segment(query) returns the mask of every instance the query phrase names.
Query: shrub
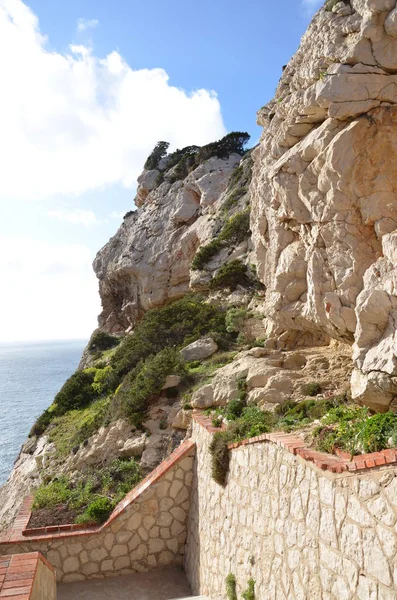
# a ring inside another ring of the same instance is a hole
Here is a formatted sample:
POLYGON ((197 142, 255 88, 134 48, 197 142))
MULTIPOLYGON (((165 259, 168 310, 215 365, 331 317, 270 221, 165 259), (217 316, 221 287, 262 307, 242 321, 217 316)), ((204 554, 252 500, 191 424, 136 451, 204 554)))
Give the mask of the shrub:
POLYGON ((248 395, 247 392, 247 384, 246 377, 240 377, 238 380, 238 399, 241 401, 246 401, 248 395))
POLYGON ((248 581, 246 590, 242 595, 242 596, 244 600, 255 600, 255 582, 251 577, 248 581))
POLYGON ((201 270, 213 257, 217 255, 220 250, 222 249, 223 245, 219 239, 220 238, 216 238, 208 244, 200 247, 193 260, 191 264, 192 270, 201 270))
POLYGON ((225 320, 226 330, 231 333, 235 333, 240 332, 243 326, 245 320, 247 316, 247 310, 242 308, 232 308, 227 311, 225 320))
POLYGON ((333 452, 335 448, 341 448, 353 454, 359 451, 360 441, 360 433, 364 426, 365 422, 369 417, 369 413, 367 408, 354 405, 342 405, 331 409, 323 418, 321 424, 314 432, 314 436, 317 448, 322 451, 333 452))
POLYGON ((397 415, 391 412, 388 412, 383 414, 377 414, 367 419, 364 423, 359 436, 359 440, 363 447, 364 452, 377 452, 387 447, 389 438, 393 438, 397 430, 397 415))
POLYGON ((72 410, 61 416, 56 417, 53 419, 51 428, 48 433, 49 437, 49 441, 55 444, 57 456, 62 457, 67 455, 75 446, 80 444, 85 441, 99 429, 102 425, 106 424, 107 414, 108 416, 109 399, 102 398, 95 401, 85 408, 72 410))
POLYGON ((236 578, 234 574, 230 573, 226 578, 225 582, 226 584, 226 592, 228 600, 237 600, 236 583, 236 578))
POLYGON ((95 370, 94 380, 92 384, 93 389, 96 395, 100 397, 108 394, 116 389, 119 382, 119 379, 116 373, 112 367, 108 365, 103 368, 99 368, 95 370))
POLYGON ((212 461, 212 477, 217 483, 223 486, 226 484, 226 479, 229 467, 229 453, 228 444, 230 440, 230 435, 226 432, 216 432, 213 437, 209 449, 212 461))
POLYGON ((299 402, 287 401, 276 409, 276 416, 281 417, 278 426, 284 430, 289 431, 295 427, 305 425, 315 420, 320 419, 326 415, 331 410, 341 405, 346 403, 346 396, 342 395, 334 398, 315 400, 309 399, 299 402))
POLYGON ((239 260, 234 260, 221 267, 213 278, 210 285, 211 289, 219 289, 228 288, 231 290, 235 290, 238 285, 245 287, 249 286, 251 282, 247 274, 247 266, 239 260))
POLYGON ((212 426, 216 428, 220 428, 222 426, 223 420, 221 416, 219 414, 218 416, 214 416, 212 419, 212 426))
POLYGON ((217 156, 219 158, 227 158, 230 154, 235 153, 242 155, 245 153, 245 146, 248 142, 250 138, 249 134, 245 132, 231 132, 218 141, 208 144, 205 146, 201 147, 197 154, 197 161, 199 165, 213 156, 217 156))
POLYGON ((190 146, 180 150, 178 150, 168 156, 167 169, 168 172, 167 179, 170 183, 185 179, 189 173, 191 171, 197 166, 196 161, 196 155, 199 148, 198 146, 190 146))
POLYGON ((241 416, 244 408, 246 407, 246 399, 237 398, 229 402, 225 410, 225 417, 229 420, 235 420, 241 416))
POLYGON ((222 206, 222 211, 225 215, 237 205, 239 200, 248 192, 248 187, 244 186, 238 188, 234 190, 229 194, 227 196, 222 206))
POLYGON ((144 170, 151 170, 156 169, 160 161, 166 154, 169 147, 169 143, 164 141, 159 141, 156 145, 144 164, 144 170))
MULTIPOLYGON (((270 431, 275 418, 270 412, 262 411, 256 407, 247 407, 242 409, 241 416, 230 423, 226 431, 216 432, 213 437, 209 448, 211 456, 212 476, 214 480, 222 486, 226 485, 226 480, 229 467, 229 453, 228 444, 231 442, 240 441, 247 438, 255 437, 259 435, 270 431)), ((222 419, 219 414, 218 419, 222 419)))
POLYGON ((314 382, 310 383, 309 383, 302 386, 302 390, 303 394, 313 397, 319 395, 322 391, 320 384, 314 382))
POLYGON ((237 245, 249 237, 250 231, 250 212, 248 208, 242 212, 238 213, 229 219, 223 228, 219 236, 219 239, 226 242, 237 245))
POLYGON ((89 340, 88 348, 90 352, 100 351, 104 351, 114 347, 118 345, 120 341, 119 339, 103 331, 96 331, 91 337, 90 342, 89 340))
MULTIPOLYGON (((237 153, 241 155, 245 153, 245 146, 251 136, 244 132, 232 132, 220 140, 201 147, 197 146, 188 146, 182 149, 178 149, 167 156, 166 168, 162 177, 158 184, 162 182, 164 176, 171 183, 184 179, 189 173, 211 157, 226 158, 232 153, 237 153)), ((165 142, 159 142, 145 163, 145 169, 153 169, 157 168, 159 162, 165 155, 169 145, 165 142)))
POLYGON ((250 218, 249 210, 245 210, 244 212, 238 213, 229 219, 223 227, 219 235, 208 244, 199 248, 192 262, 192 270, 201 270, 213 257, 217 255, 222 248, 228 245, 237 245, 249 236, 250 232, 249 226, 250 218))
POLYGON ((227 196, 223 204, 222 209, 223 214, 226 214, 237 205, 239 201, 249 190, 249 185, 251 181, 253 161, 250 151, 248 151, 241 162, 234 170, 229 180, 227 194, 227 196))
POLYGON ((149 310, 137 325, 133 334, 124 338, 111 359, 111 364, 118 375, 124 375, 137 366, 140 361, 159 352, 165 348, 172 348, 185 345, 213 331, 225 335, 225 315, 224 310, 216 306, 205 303, 195 296, 187 296, 162 308, 149 310))
POLYGON ((70 410, 86 406, 92 402, 95 398, 96 394, 92 386, 95 376, 96 369, 88 369, 76 372, 68 379, 55 397, 54 401, 56 408, 55 415, 61 415, 70 410))
POLYGON ((89 504, 84 512, 79 519, 79 522, 85 523, 88 522, 102 523, 107 520, 114 507, 114 503, 110 499, 106 497, 97 498, 89 504))
POLYGON ((38 418, 32 427, 30 431, 29 436, 34 436, 34 435, 38 436, 42 435, 47 428, 51 422, 53 418, 53 416, 47 408, 38 418))
POLYGON ((36 491, 32 508, 35 510, 42 508, 50 508, 66 502, 70 499, 70 492, 68 479, 66 477, 62 477, 57 480, 49 483, 49 484, 40 486, 36 491))
POLYGON ((183 374, 184 370, 183 364, 177 351, 170 348, 166 348, 154 356, 142 362, 123 382, 120 390, 116 395, 116 403, 120 403, 122 413, 128 417, 134 425, 140 425, 145 415, 149 400, 161 391, 167 376, 173 373, 178 373, 183 374))
POLYGON ((240 162, 235 168, 231 175, 230 180, 229 178, 228 188, 231 189, 237 185, 242 178, 244 174, 244 165, 240 162))
POLYGON ((249 406, 243 409, 242 414, 238 419, 230 424, 229 431, 231 433, 233 441, 239 441, 248 438, 255 437, 264 433, 268 433, 271 430, 274 423, 274 415, 268 411, 263 411, 255 406, 249 406))

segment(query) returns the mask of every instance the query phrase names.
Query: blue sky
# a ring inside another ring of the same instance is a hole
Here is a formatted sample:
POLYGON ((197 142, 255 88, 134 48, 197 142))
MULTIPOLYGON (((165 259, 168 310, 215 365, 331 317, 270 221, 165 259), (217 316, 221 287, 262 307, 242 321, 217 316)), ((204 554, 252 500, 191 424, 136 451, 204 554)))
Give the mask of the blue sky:
POLYGON ((0 99, 0 158, 3 173, 0 182, 0 275, 5 293, 0 300, 0 312, 8 317, 0 329, 0 341, 86 337, 95 326, 99 305, 97 284, 90 265, 95 253, 117 229, 122 215, 133 206, 135 180, 148 153, 158 139, 168 139, 173 146, 206 143, 232 130, 247 130, 255 143, 261 132, 255 121, 256 110, 272 97, 283 66, 296 49, 314 11, 322 3, 315 0, 286 0, 279 2, 223 0, 188 3, 184 1, 96 0, 0 0, 0 73, 2 92, 0 99))

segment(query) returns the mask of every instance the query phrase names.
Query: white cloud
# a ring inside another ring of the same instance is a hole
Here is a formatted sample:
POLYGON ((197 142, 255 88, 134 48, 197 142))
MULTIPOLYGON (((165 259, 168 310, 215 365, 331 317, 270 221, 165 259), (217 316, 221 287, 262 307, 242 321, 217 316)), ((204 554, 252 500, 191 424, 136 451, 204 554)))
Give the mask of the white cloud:
POLYGON ((77 29, 80 33, 88 29, 94 29, 99 25, 99 21, 96 19, 91 19, 89 20, 81 18, 77 20, 77 29))
POLYGON ((65 209, 57 209, 48 211, 47 215, 51 218, 77 225, 83 225, 87 227, 94 225, 98 225, 100 222, 97 218, 92 210, 76 209, 71 210, 65 209))
POLYGON ((114 51, 104 58, 97 57, 88 46, 73 46, 64 54, 46 50, 46 38, 41 34, 37 17, 21 0, 0 0, 0 79, 2 83, 0 98, 0 196, 29 198, 60 193, 72 194, 119 183, 131 188, 141 170, 144 160, 158 140, 166 139, 174 146, 206 143, 225 134, 219 102, 214 93, 203 89, 190 93, 170 85, 167 73, 162 68, 133 70, 118 52, 114 51))
POLYGON ((82 244, 50 244, 27 238, 13 238, 0 236, 0 280, 6 284, 7 293, 0 294, 0 312, 2 319, 0 337, 2 341, 34 340, 43 339, 72 339, 88 337, 96 326, 96 315, 100 310, 100 305, 96 279, 91 266, 93 257, 90 250, 82 244))

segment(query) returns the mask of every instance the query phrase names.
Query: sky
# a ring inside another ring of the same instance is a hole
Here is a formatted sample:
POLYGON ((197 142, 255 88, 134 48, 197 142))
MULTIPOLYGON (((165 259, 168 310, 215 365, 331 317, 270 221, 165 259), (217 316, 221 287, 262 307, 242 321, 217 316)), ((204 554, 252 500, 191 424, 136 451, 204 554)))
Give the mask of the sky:
POLYGON ((100 310, 99 288, 91 265, 97 251, 115 234, 125 212, 134 208, 136 179, 147 156, 158 140, 168 140, 172 148, 209 143, 234 130, 250 132, 252 145, 256 143, 261 132, 255 121, 256 111, 272 97, 284 66, 298 47, 300 39, 321 0, 284 0, 276 3, 259 0, 203 0, 194 3, 183 0, 29 0, 0 0, 0 330, 0 342, 15 341, 89 338, 100 310))

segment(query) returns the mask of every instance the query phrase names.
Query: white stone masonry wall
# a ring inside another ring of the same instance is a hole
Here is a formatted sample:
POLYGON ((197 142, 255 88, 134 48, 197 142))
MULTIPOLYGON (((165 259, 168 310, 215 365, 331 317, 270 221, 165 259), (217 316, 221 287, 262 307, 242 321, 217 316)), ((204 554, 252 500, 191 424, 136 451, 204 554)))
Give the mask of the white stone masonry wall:
POLYGON ((397 470, 391 467, 381 468, 358 475, 335 475, 321 471, 302 459, 271 443, 261 443, 243 446, 231 452, 230 472, 225 489, 211 479, 211 459, 207 448, 212 436, 200 425, 194 422, 193 435, 197 449, 190 508, 185 566, 194 593, 208 595, 213 600, 226 599, 225 578, 231 572, 237 577, 239 599, 251 576, 255 581, 256 600, 397 600, 397 470))
POLYGON ((182 458, 166 473, 155 482, 150 484, 137 500, 128 505, 127 510, 119 515, 102 530, 88 535, 76 533, 62 537, 54 537, 44 541, 30 540, 17 544, 1 544, 0 554, 16 554, 35 551, 40 551, 55 568, 58 581, 68 582, 80 580, 149 571, 158 567, 182 565, 186 539, 186 527, 192 476, 194 450, 193 446, 189 453, 182 458))

